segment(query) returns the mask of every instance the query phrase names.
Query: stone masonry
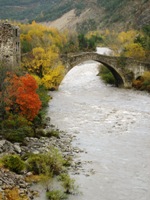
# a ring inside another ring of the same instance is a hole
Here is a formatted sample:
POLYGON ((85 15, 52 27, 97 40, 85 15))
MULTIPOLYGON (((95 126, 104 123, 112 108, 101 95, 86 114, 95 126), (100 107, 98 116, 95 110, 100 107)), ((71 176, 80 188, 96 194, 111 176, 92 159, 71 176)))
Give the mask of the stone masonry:
POLYGON ((119 57, 103 55, 93 52, 82 52, 84 53, 70 54, 66 55, 63 57, 62 55, 62 61, 65 63, 66 67, 66 73, 70 70, 75 66, 85 61, 92 60, 96 61, 104 65, 111 71, 114 76, 116 80, 116 85, 120 87, 131 88, 132 86, 132 82, 133 80, 138 78, 138 77, 142 76, 145 71, 150 71, 150 63, 146 63, 141 61, 135 60, 131 58, 123 57, 119 57))
POLYGON ((7 22, 0 22, 0 61, 3 65, 7 65, 13 67, 21 66, 20 65, 21 52, 20 47, 20 34, 19 27, 11 24, 10 23, 6 21, 7 22))

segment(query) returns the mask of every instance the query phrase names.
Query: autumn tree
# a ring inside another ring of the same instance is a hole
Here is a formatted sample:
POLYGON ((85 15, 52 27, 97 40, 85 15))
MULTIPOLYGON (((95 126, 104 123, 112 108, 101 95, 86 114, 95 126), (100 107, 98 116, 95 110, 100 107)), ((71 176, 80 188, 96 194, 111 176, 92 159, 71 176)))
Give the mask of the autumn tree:
POLYGON ((133 30, 131 30, 126 32, 124 31, 120 32, 118 35, 118 39, 120 43, 120 44, 124 46, 124 45, 128 45, 128 44, 132 43, 137 35, 137 31, 133 30))
POLYGON ((31 24, 25 25, 21 25, 22 35, 21 33, 22 51, 23 52, 22 59, 22 67, 26 69, 27 71, 35 76, 36 74, 41 80, 41 84, 43 84, 49 89, 55 88, 56 90, 56 85, 58 86, 63 78, 65 69, 60 60, 60 56, 59 56, 67 40, 66 35, 66 34, 61 33, 56 29, 47 27, 34 22, 31 24), (50 81, 45 81, 48 80, 50 81))
POLYGON ((42 82, 47 89, 55 90, 59 88, 58 87, 64 76, 64 69, 63 65, 59 64, 61 65, 59 65, 55 68, 54 69, 50 69, 48 73, 42 78, 42 82))
POLYGON ((31 76, 32 75, 27 74, 23 76, 17 76, 16 74, 8 73, 6 80, 5 78, 5 83, 7 83, 7 87, 4 94, 5 98, 5 108, 6 112, 10 112, 14 114, 20 114, 26 118, 27 119, 32 121, 38 113, 41 107, 41 102, 37 93, 36 94, 37 86, 35 79, 31 76))
POLYGON ((144 48, 139 44, 137 43, 132 43, 127 45, 126 45, 123 52, 123 55, 127 57, 132 57, 136 59, 144 59, 146 55, 145 52, 144 48))
POLYGON ((146 48, 144 48, 143 41, 143 39, 142 41, 140 36, 139 38, 139 32, 136 30, 123 31, 119 33, 113 31, 111 32, 108 30, 107 29, 104 33, 104 41, 106 41, 107 46, 109 46, 114 52, 116 56, 119 56, 132 57, 136 59, 145 59, 146 57, 146 48))

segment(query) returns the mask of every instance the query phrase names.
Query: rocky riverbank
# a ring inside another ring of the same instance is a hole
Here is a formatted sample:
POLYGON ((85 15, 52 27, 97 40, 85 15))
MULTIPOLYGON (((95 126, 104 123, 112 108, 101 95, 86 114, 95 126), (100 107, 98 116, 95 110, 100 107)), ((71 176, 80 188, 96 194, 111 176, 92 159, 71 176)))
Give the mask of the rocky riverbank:
MULTIPOLYGON (((81 162, 79 161, 74 161, 73 157, 75 157, 77 153, 84 152, 78 148, 72 146, 72 140, 76 138, 75 137, 63 132, 61 132, 58 137, 49 137, 31 138, 29 137, 25 138, 25 140, 23 144, 17 143, 12 143, 6 140, 1 139, 0 142, 0 157, 1 157, 8 154, 17 154, 20 156, 24 156, 27 154, 37 154, 49 152, 50 148, 54 147, 58 149, 62 154, 64 158, 67 157, 71 158, 72 162, 70 167, 68 168, 70 169, 72 173, 78 173, 78 170, 82 169, 81 168, 81 162)), ((4 197, 1 199, 7 199, 5 194, 7 190, 11 190, 16 187, 18 188, 19 194, 22 198, 25 197, 30 200, 30 199, 34 199, 35 195, 37 195, 39 191, 32 190, 31 188, 34 183, 31 183, 33 184, 27 182, 27 178, 32 175, 32 172, 27 172, 25 171, 21 174, 17 174, 6 169, 2 167, 0 169, 0 194, 4 197)))

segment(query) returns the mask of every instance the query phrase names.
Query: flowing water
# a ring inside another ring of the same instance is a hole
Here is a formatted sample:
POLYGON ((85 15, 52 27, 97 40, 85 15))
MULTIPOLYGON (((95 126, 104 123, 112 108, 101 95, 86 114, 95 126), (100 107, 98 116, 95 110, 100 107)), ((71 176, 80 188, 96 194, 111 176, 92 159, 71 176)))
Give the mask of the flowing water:
MULTIPOLYGON (((150 97, 147 93, 136 91, 116 88, 103 83, 97 75, 98 71, 98 63, 90 61, 92 62, 83 63, 73 68, 65 77, 60 86, 58 91, 50 93, 53 98, 49 106, 49 115, 51 118, 51 123, 60 129, 76 136, 73 142, 74 145, 85 151, 77 154, 77 160, 81 160, 83 164, 79 174, 72 175, 76 180, 76 182, 79 186, 81 194, 70 196, 70 200, 150 200, 150 97)), ((103 51, 108 49, 99 49, 103 51)))

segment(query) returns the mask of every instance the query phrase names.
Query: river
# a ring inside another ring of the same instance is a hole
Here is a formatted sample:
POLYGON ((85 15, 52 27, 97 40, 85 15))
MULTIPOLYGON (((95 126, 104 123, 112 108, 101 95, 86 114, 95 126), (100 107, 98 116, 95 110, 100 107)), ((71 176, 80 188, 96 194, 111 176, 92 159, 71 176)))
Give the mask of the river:
MULTIPOLYGON (((65 77, 60 86, 58 91, 50 93, 53 98, 50 102, 48 111, 51 118, 51 123, 60 129, 65 131, 75 136, 73 143, 76 146, 85 151, 77 154, 76 160, 80 160, 82 163, 82 167, 79 174, 72 175, 78 185, 81 192, 77 195, 70 196, 69 200, 150 200, 150 97, 147 93, 131 90, 117 88, 104 84, 97 75, 98 73, 98 63, 90 61, 89 62, 83 63, 73 68, 65 77)), ((99 49, 99 53, 104 53, 108 49, 99 49)))

